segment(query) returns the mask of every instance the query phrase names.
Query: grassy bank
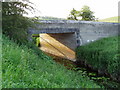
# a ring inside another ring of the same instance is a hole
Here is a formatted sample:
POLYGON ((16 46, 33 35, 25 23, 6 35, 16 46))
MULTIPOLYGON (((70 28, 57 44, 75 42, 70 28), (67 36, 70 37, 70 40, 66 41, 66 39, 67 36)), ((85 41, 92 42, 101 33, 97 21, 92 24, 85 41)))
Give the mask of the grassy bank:
POLYGON ((83 61, 87 63, 88 64, 89 64, 94 68, 100 70, 100 71, 109 73, 114 79, 120 80, 120 54, 118 51, 119 49, 118 50, 118 45, 120 42, 117 40, 120 39, 120 35, 119 37, 115 36, 117 37, 112 37, 106 38, 96 41, 84 46, 81 46, 76 49, 77 55, 77 57, 78 59, 83 61))
POLYGON ((3 35, 2 46, 2 83, 2 87, 5 88, 100 88, 100 86, 95 83, 87 77, 81 74, 83 73, 79 72, 75 72, 70 70, 68 70, 64 67, 52 61, 52 59, 41 52, 39 55, 36 54, 33 49, 31 49, 26 46, 22 45, 20 46, 8 38, 3 35))

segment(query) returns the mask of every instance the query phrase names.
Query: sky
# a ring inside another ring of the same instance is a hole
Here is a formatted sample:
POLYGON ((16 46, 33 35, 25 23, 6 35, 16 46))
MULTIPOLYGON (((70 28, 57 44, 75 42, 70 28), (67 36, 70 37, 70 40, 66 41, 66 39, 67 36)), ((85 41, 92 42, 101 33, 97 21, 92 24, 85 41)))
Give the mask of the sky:
POLYGON ((38 11, 34 14, 29 14, 30 17, 37 16, 49 16, 61 18, 67 18, 69 16, 70 12, 73 8, 77 10, 81 10, 81 8, 85 5, 89 6, 91 11, 93 11, 95 16, 97 17, 95 18, 101 19, 117 16, 118 16, 118 3, 120 0, 28 0, 34 3, 38 11))

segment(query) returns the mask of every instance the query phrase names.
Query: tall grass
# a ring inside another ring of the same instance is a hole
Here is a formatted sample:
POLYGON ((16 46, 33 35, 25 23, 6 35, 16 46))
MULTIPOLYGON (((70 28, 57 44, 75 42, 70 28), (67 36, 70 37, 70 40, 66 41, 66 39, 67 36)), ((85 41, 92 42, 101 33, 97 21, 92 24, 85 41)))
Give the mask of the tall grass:
POLYGON ((3 58, 2 65, 2 77, 3 75, 2 86, 4 88, 100 88, 100 86, 95 83, 87 77, 83 75, 79 72, 75 72, 70 70, 64 69, 66 68, 52 61, 52 59, 41 52, 40 54, 41 54, 40 56, 36 55, 36 53, 31 49, 26 46, 22 45, 20 46, 14 42, 3 35, 3 43, 2 54, 3 58))
POLYGON ((76 49, 77 54, 77 58, 80 59, 84 60, 87 64, 89 64, 94 68, 100 70, 104 72, 106 72, 112 75, 112 77, 114 77, 116 79, 120 79, 120 54, 118 50, 119 50, 118 47, 119 42, 120 44, 119 39, 120 41, 120 36, 114 36, 116 37, 111 37, 102 39, 89 44, 84 46, 82 46, 76 49))

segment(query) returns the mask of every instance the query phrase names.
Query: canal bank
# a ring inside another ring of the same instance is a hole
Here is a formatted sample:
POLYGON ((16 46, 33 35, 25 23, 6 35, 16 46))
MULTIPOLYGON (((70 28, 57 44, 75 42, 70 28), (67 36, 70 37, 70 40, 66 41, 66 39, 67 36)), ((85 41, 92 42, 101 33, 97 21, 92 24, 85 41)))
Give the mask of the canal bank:
POLYGON ((91 80, 92 80, 96 83, 101 86, 103 86, 107 89, 120 88, 120 82, 115 81, 111 78, 110 78, 109 74, 101 73, 97 70, 93 69, 90 65, 86 64, 83 62, 76 62, 81 60, 73 61, 71 61, 71 60, 56 56, 52 54, 44 52, 45 53, 50 56, 52 57, 55 62, 64 66, 68 69, 76 72, 80 72, 81 73, 82 71, 82 75, 85 77, 89 77, 90 79, 91 80))

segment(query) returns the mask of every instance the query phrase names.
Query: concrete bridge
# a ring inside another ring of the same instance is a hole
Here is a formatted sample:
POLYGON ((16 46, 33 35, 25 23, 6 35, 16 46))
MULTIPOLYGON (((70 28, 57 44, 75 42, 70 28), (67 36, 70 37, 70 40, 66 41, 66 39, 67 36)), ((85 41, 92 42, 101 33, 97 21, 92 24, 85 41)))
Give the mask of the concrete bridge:
POLYGON ((32 34, 43 34, 43 33, 47 34, 61 43, 69 48, 74 51, 77 46, 85 45, 86 44, 102 38, 111 36, 115 36, 119 34, 119 30, 118 27, 120 27, 120 24, 116 23, 99 22, 86 21, 82 21, 66 20, 40 20, 42 21, 38 21, 41 23, 36 25, 38 29, 39 30, 37 30, 30 28, 28 34, 29 32, 29 40, 33 40, 31 38, 32 34))
POLYGON ((80 36, 79 32, 80 33, 78 28, 43 28, 40 30, 36 30, 30 29, 29 32, 29 40, 32 40, 31 36, 33 35, 31 34, 41 34, 46 33, 53 37, 53 38, 58 39, 56 40, 62 43, 68 47, 73 50, 76 50, 74 49, 78 46, 80 46, 80 44, 81 40, 79 34, 80 36))

